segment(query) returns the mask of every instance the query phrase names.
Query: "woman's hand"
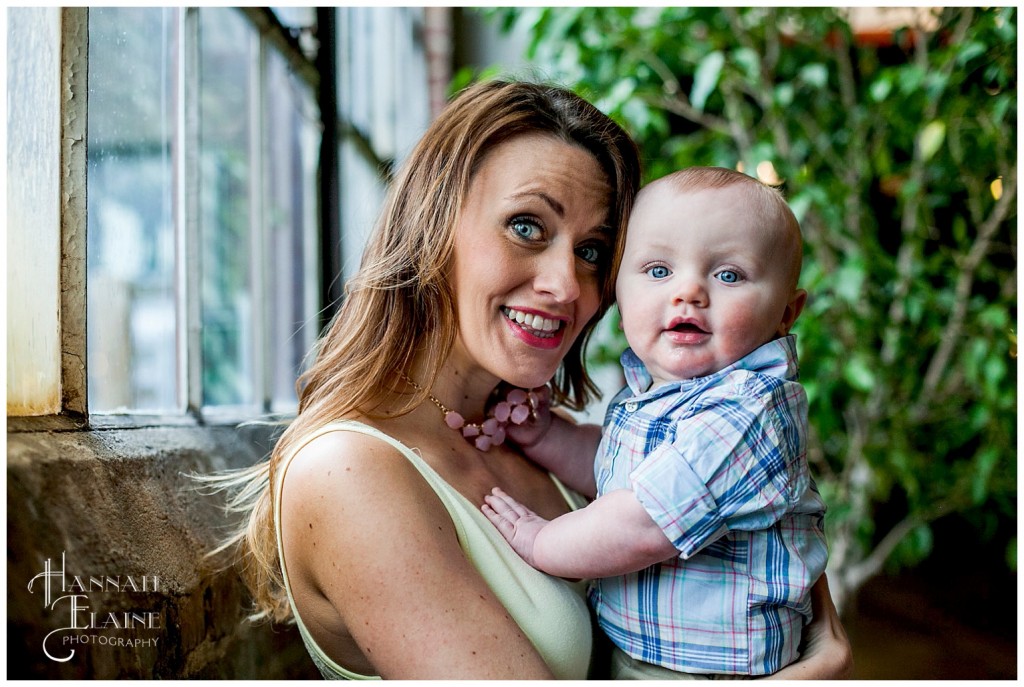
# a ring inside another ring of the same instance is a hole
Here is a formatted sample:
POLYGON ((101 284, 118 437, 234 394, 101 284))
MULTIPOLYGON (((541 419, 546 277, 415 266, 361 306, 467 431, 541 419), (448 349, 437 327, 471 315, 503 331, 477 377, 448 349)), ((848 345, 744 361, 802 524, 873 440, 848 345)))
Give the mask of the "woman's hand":
POLYGON ((852 676, 853 666, 852 650, 848 638, 830 594, 826 575, 822 575, 811 590, 813 617, 812 622, 804 628, 804 648, 799 660, 767 678, 769 679, 847 679, 852 676))

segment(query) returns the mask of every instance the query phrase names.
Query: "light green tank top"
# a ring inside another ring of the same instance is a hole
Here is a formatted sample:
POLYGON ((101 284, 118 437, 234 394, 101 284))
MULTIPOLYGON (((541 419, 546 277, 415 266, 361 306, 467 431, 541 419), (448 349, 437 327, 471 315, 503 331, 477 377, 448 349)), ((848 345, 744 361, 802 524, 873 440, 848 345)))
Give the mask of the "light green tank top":
MULTIPOLYGON (((453 521, 459 542, 465 554, 532 643, 557 679, 586 679, 591 655, 592 639, 590 618, 585 599, 585 583, 570 583, 535 570, 519 557, 477 507, 448 484, 416 452, 390 436, 364 424, 353 421, 335 421, 311 433, 284 458, 276 485, 274 513, 279 555, 285 587, 295 620, 308 652, 322 674, 326 679, 380 679, 354 673, 337 664, 318 646, 303 623, 294 603, 283 555, 281 520, 281 491, 287 469, 298 450, 320 436, 333 431, 354 431, 376 437, 398 449, 417 469, 438 495, 453 521)), ((569 491, 552 475, 554 482, 572 509, 584 506, 583 498, 569 491)))

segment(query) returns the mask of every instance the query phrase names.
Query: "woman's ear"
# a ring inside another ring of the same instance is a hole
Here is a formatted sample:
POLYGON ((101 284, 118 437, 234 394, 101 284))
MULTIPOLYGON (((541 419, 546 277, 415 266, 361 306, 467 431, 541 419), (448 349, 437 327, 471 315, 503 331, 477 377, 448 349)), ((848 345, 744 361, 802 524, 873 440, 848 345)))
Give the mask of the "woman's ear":
POLYGON ((786 336, 791 328, 801 313, 806 303, 808 296, 806 290, 801 289, 797 289, 793 294, 786 306, 777 331, 777 336, 786 336))

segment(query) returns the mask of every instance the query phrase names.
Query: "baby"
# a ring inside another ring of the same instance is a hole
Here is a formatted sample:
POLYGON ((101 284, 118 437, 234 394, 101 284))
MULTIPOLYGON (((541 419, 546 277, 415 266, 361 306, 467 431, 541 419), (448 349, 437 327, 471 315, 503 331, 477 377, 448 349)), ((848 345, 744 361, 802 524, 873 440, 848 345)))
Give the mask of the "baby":
POLYGON ((509 431, 529 457, 582 493, 597 499, 585 508, 547 522, 496 488, 481 509, 528 564, 555 576, 596 579, 589 595, 599 622, 616 647, 612 660, 612 678, 662 679, 766 675, 797 659, 803 624, 811 618, 809 590, 826 567, 827 549, 823 532, 824 505, 809 474, 805 453, 808 402, 798 379, 795 337, 789 333, 808 297, 797 285, 803 256, 799 224, 778 191, 748 176, 728 169, 695 166, 650 183, 639 193, 629 226, 615 293, 629 347, 621 358, 627 385, 610 403, 603 428, 575 424, 543 407, 534 425, 509 431))

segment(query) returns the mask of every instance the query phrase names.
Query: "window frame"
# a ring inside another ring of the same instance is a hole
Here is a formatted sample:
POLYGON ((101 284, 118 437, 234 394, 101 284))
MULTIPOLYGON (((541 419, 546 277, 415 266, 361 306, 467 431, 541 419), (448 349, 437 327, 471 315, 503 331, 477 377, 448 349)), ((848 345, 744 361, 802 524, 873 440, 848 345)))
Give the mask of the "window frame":
MULTIPOLYGON (((8 430, 17 431, 28 428, 55 431, 81 429, 88 426, 86 359, 85 269, 86 245, 85 227, 86 189, 87 55, 83 48, 87 45, 88 13, 87 8, 37 8, 37 12, 56 12, 46 20, 59 22, 58 38, 54 47, 58 50, 60 94, 58 98, 59 120, 59 153, 58 178, 53 186, 42 190, 44 194, 56 192, 59 200, 57 225, 59 257, 53 296, 58 306, 53 313, 42 314, 55 327, 60 353, 55 388, 49 387, 48 392, 57 399, 58 407, 54 413, 7 415, 8 430)), ((19 260, 26 256, 9 253, 8 260, 19 260)), ((4 36, 8 33, 7 16, 5 12, 4 36)), ((34 366, 41 361, 33 359, 34 366)))
MULTIPOLYGON (((59 431, 93 429, 235 425, 254 418, 287 417, 295 412, 274 408, 271 375, 265 374, 268 328, 262 328, 261 364, 257 365, 258 406, 204 406, 202 402, 202 370, 200 278, 199 204, 199 47, 197 39, 200 7, 179 8, 178 21, 183 43, 174 68, 182 91, 173 125, 183 153, 175 158, 172 173, 173 222, 175 230, 177 297, 176 349, 179 362, 175 376, 180 412, 90 412, 88 405, 87 346, 87 244, 89 7, 45 8, 59 17, 60 109, 59 223, 60 253, 57 288, 60 303, 55 313, 60 352, 59 409, 46 415, 12 415, 8 406, 8 431, 59 431)), ((347 198, 340 192, 342 172, 339 153, 348 149, 371 171, 381 194, 407 135, 388 139, 351 121, 338 90, 347 86, 349 63, 339 59, 339 44, 347 38, 337 34, 337 26, 345 22, 344 8, 315 8, 318 26, 331 29, 318 34, 321 44, 315 62, 303 53, 299 38, 282 24, 270 8, 232 8, 243 15, 254 30, 256 78, 261 83, 270 49, 284 58, 290 70, 306 84, 320 111, 322 137, 318 164, 320 179, 315 194, 316 243, 313 256, 306 250, 306 264, 312 256, 316 285, 301 287, 320 296, 315 309, 321 318, 306 321, 314 340, 337 308, 334 289, 351 268, 342 249, 347 219, 339 210, 347 198), (341 267, 325 277, 327 266, 341 267)), ((415 11, 361 8, 366 11, 391 12, 392 31, 417 33, 423 20, 415 11)), ((252 208, 253 241, 260 256, 267 256, 262 208, 252 208)), ((265 183, 260 162, 251 174, 256 186, 265 183)), ((254 136, 256 159, 262 159, 264 136, 254 136)), ((252 111, 262 118, 265 93, 261 92, 252 111)), ((260 199, 263 194, 250 187, 250 199, 260 199)), ((266 289, 266 281, 256 280, 256 288, 266 289)))
MULTIPOLYGON (((251 164, 246 198, 249 205, 248 244, 252 272, 249 289, 255 302, 267 303, 268 229, 264 221, 266 152, 263 124, 266 106, 264 85, 268 55, 271 48, 279 53, 309 89, 313 100, 317 100, 318 71, 269 9, 180 7, 177 14, 179 50, 175 66, 176 79, 180 88, 174 122, 180 154, 173 156, 173 220, 176 250, 176 371, 175 376, 177 408, 168 412, 134 411, 119 412, 87 411, 87 424, 95 428, 208 425, 234 425, 247 420, 270 417, 274 408, 267 367, 271 361, 270 330, 266 307, 254 308, 254 326, 250 336, 254 354, 250 381, 254 391, 253 403, 234 405, 208 405, 203 401, 202 290, 203 266, 200 200, 201 113, 200 56, 200 11, 212 9, 235 11, 253 31, 243 49, 250 68, 252 100, 247 114, 253 133, 248 144, 251 164)), ((315 302, 304 315, 308 327, 321 303, 315 302)), ((321 198, 317 198, 317 207, 312 210, 320 223, 323 213, 321 198)), ((320 282, 320 274, 314 268, 304 280, 320 282)), ((314 250, 318 262, 321 249, 319 239, 314 250)), ((307 283, 295 287, 309 292, 307 283)))

